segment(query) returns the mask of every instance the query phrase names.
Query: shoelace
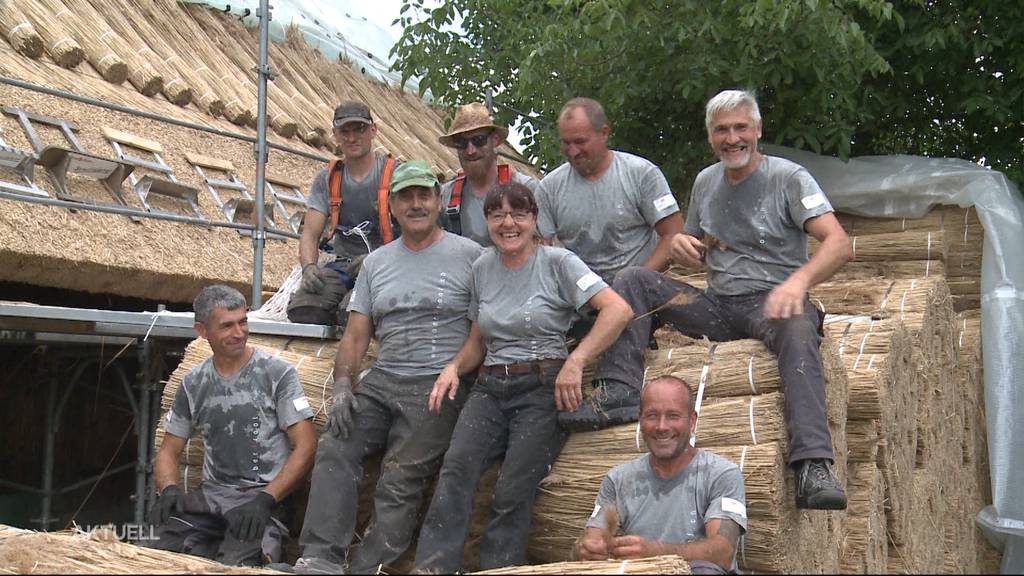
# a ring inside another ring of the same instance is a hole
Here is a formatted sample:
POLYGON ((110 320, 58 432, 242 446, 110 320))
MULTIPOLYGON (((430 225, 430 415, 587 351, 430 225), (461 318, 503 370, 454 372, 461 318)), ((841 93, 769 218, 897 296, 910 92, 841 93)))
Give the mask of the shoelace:
POLYGON ((826 483, 830 481, 830 476, 827 464, 819 462, 814 462, 809 465, 808 473, 813 473, 816 479, 821 483, 826 483))

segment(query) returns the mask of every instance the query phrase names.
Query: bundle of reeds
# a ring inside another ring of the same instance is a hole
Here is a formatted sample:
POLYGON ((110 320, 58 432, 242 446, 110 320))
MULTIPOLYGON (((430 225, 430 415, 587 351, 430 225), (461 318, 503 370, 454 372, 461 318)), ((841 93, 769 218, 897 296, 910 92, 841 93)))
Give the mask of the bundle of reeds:
POLYGON ((841 557, 841 572, 845 574, 877 574, 885 572, 888 552, 888 541, 886 537, 883 478, 880 470, 870 461, 850 465, 847 485, 848 503, 841 557))
POLYGON ((73 7, 59 0, 36 0, 49 11, 51 20, 59 21, 84 48, 86 58, 93 67, 105 80, 114 84, 122 84, 129 77, 129 68, 122 58, 111 48, 104 37, 111 29, 87 10, 82 15, 77 12, 78 6, 73 7))
POLYGON ((890 542, 886 569, 888 573, 906 574, 939 573, 944 562, 942 520, 946 504, 933 471, 924 469, 916 469, 913 474, 910 530, 903 542, 890 542))
MULTIPOLYGON (((119 49, 135 69, 151 68, 162 80, 160 90, 169 101, 180 106, 186 106, 192 99, 192 89, 177 70, 167 64, 149 45, 150 41, 139 35, 128 20, 136 16, 125 17, 125 3, 121 0, 89 0, 96 11, 104 16, 107 22, 124 41, 125 46, 119 49)), ((140 85, 140 80, 131 80, 138 89, 140 85)), ((148 91, 140 88, 141 94, 152 95, 148 91)), ((142 73, 133 71, 133 77, 142 73)))
POLYGON ((678 556, 657 556, 653 557, 628 560, 585 561, 574 561, 509 567, 476 572, 472 574, 505 575, 503 574, 546 575, 577 574, 586 575, 613 574, 692 574, 689 564, 685 559, 678 556))
POLYGON ((964 416, 963 451, 963 460, 965 464, 974 464, 976 471, 987 470, 987 439, 984 400, 984 385, 982 375, 981 342, 981 325, 980 310, 970 310, 959 313, 956 318, 956 334, 957 364, 956 379, 960 393, 964 416))
POLYGON ((902 279, 924 278, 932 276, 945 277, 945 266, 942 261, 934 260, 881 260, 879 261, 858 261, 850 262, 845 265, 829 279, 833 282, 863 282, 871 278, 902 279))
POLYGON ((44 45, 43 39, 36 31, 33 25, 25 15, 14 2, 7 2, 0 6, 0 33, 17 52, 33 59, 40 57, 43 51, 44 45))
MULTIPOLYGON (((854 261, 867 261, 918 260, 928 261, 944 259, 945 240, 943 231, 922 230, 880 234, 854 235, 850 237, 854 261)), ((809 253, 813 254, 820 245, 814 238, 808 238, 809 253)))
POLYGON ((273 574, 277 572, 258 568, 233 567, 195 556, 147 548, 121 542, 113 529, 101 528, 86 532, 76 530, 55 532, 36 532, 0 525, 0 573, 21 574, 37 573, 46 574, 167 574, 174 573, 215 574, 273 574))
POLYGON ((703 395, 708 398, 753 395, 778 391, 781 385, 776 358, 759 340, 744 339, 730 342, 706 343, 690 340, 688 345, 670 348, 662 348, 647 354, 645 382, 649 382, 661 376, 671 375, 681 378, 695 388, 704 382, 703 395))
POLYGON ((86 0, 70 0, 69 6, 81 24, 87 28, 90 33, 98 33, 99 39, 104 42, 124 61, 127 68, 127 80, 143 95, 152 96, 162 91, 164 79, 146 58, 141 57, 135 48, 111 27, 107 20, 119 20, 119 15, 102 14, 86 0))
MULTIPOLYGON (((43 39, 46 52, 54 62, 65 68, 73 68, 79 65, 85 58, 85 51, 61 21, 52 17, 49 8, 38 0, 19 0, 17 5, 23 12, 43 39)), ((12 1, 9 5, 15 5, 12 1)))

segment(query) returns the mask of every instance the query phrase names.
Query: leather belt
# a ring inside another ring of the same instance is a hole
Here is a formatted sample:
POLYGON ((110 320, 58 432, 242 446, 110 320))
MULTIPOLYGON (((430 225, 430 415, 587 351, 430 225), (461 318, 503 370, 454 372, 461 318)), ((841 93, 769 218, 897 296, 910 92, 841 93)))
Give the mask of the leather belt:
POLYGON ((517 375, 538 372, 544 369, 556 367, 560 367, 564 363, 564 359, 546 359, 541 361, 509 364, 499 364, 480 367, 480 372, 486 374, 494 374, 517 375))

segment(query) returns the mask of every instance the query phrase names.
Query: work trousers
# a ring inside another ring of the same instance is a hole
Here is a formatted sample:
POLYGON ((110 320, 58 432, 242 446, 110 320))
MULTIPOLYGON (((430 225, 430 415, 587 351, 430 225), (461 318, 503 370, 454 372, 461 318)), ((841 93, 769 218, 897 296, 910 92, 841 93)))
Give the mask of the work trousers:
POLYGON ((821 340, 823 316, 806 297, 802 313, 787 319, 765 319, 763 309, 769 291, 739 296, 714 295, 646 268, 632 267, 619 272, 612 288, 629 303, 636 315, 613 345, 598 358, 597 378, 614 380, 640 388, 643 383, 645 352, 652 331, 666 323, 688 336, 698 338, 705 336, 714 341, 727 341, 745 338, 760 339, 777 357, 785 403, 785 414, 790 444, 789 463, 810 458, 833 458, 831 439, 827 424, 824 377, 819 348, 821 340))
POLYGON ((288 535, 288 531, 284 524, 287 508, 284 504, 277 504, 261 538, 249 540, 240 540, 228 532, 224 513, 256 497, 257 489, 242 490, 204 483, 184 494, 183 513, 173 515, 164 523, 154 528, 155 539, 141 542, 146 547, 195 555, 214 560, 226 565, 239 566, 261 566, 266 562, 276 562, 282 559, 283 544, 288 535))
POLYGON ((481 374, 460 416, 427 514, 420 533, 416 557, 416 569, 435 573, 456 573, 462 564, 464 544, 468 535, 476 489, 482 473, 500 458, 504 456, 480 545, 480 569, 526 564, 526 550, 534 500, 539 483, 548 473, 566 438, 566 433, 558 426, 554 395, 554 382, 559 369, 556 365, 526 374, 481 374))
POLYGON ((440 416, 428 412, 428 399, 437 375, 414 377, 398 376, 375 368, 366 374, 354 392, 359 405, 349 439, 339 439, 326 432, 321 436, 316 455, 308 504, 300 540, 303 558, 320 558, 338 565, 345 565, 348 549, 353 540, 357 516, 358 490, 366 458, 384 449, 384 455, 374 497, 374 518, 361 543, 353 552, 349 569, 353 573, 376 573, 378 566, 394 563, 410 544, 423 496, 440 467, 458 415, 459 402, 444 401, 440 416))

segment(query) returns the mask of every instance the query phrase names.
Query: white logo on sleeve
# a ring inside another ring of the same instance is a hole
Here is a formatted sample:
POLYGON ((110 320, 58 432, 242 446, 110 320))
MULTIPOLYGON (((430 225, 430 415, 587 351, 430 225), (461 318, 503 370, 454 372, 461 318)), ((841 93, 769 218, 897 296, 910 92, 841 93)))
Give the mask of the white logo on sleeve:
POLYGON ((293 405, 296 411, 300 412, 307 409, 310 409, 310 405, 308 399, 304 397, 298 398, 292 400, 293 405))
POLYGON ((600 512, 602 508, 600 504, 595 504, 595 507, 590 517, 591 518, 595 518, 600 512))
POLYGON ((827 199, 822 191, 817 193, 801 198, 801 202, 806 210, 814 209, 827 203, 827 199))
POLYGON ((677 203, 674 197, 670 194, 666 194, 657 199, 652 202, 657 211, 662 211, 670 207, 678 207, 677 203))
POLYGON ((726 497, 721 498, 721 507, 724 512, 733 513, 746 519, 746 508, 745 504, 737 500, 726 497))
POLYGON ((588 273, 579 278, 576 282, 577 287, 582 291, 586 291, 597 282, 601 281, 600 276, 593 272, 588 272, 588 273))

